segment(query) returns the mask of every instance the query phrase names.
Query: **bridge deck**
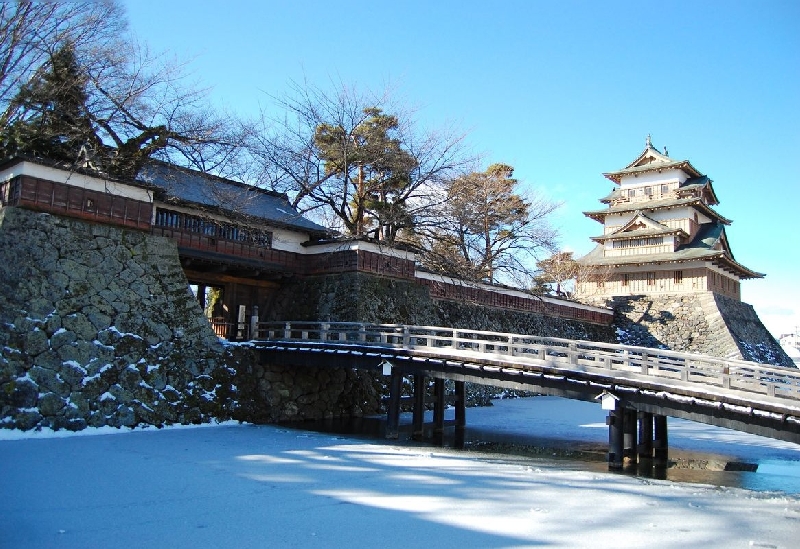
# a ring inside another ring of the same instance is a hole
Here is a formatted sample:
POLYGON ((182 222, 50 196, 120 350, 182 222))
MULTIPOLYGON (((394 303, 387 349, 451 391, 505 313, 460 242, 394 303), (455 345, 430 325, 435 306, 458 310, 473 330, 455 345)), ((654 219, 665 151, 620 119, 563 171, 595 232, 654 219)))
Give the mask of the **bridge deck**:
POLYGON ((261 324, 257 327, 260 338, 254 342, 271 360, 295 364, 324 364, 374 369, 388 363, 406 373, 515 388, 582 400, 592 400, 605 391, 613 393, 624 407, 642 412, 679 417, 800 443, 800 372, 796 369, 666 350, 526 335, 425 326, 336 323, 285 322, 261 324))

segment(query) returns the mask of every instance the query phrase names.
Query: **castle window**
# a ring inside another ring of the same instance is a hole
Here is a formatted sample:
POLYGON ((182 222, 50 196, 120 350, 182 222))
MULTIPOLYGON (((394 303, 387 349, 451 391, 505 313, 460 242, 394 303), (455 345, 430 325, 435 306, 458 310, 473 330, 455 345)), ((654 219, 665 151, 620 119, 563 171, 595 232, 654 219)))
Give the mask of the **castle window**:
POLYGON ((636 190, 634 189, 629 189, 628 192, 628 197, 630 198, 634 198, 636 193, 636 190))
POLYGON ((674 273, 674 283, 677 284, 681 284, 683 281, 683 271, 681 270, 676 270, 674 273))
POLYGON ((156 212, 155 226, 177 229, 186 232, 200 234, 214 239, 213 243, 218 239, 240 242, 267 248, 272 248, 272 232, 265 230, 248 227, 241 227, 184 213, 159 208, 156 212))
POLYGON ((623 275, 622 282, 622 286, 628 286, 629 284, 630 275, 626 273, 624 274, 623 275))
POLYGON ((655 284, 655 272, 647 272, 646 275, 647 285, 650 286, 655 284))
POLYGON ((648 186, 647 185, 644 189, 644 193, 646 196, 650 196, 653 194, 652 191, 652 187, 648 186))
POLYGON ((612 248, 624 248, 644 246, 655 246, 663 244, 663 237, 649 237, 645 238, 640 238, 621 240, 616 240, 612 241, 612 248))

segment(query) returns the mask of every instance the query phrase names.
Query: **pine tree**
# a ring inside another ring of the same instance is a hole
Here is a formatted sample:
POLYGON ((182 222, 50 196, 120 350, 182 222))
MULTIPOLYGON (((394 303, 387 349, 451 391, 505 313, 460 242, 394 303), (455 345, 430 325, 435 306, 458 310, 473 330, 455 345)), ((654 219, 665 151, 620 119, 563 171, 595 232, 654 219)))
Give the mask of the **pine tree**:
POLYGON ((22 88, 14 99, 14 120, 3 129, 2 156, 25 155, 72 163, 79 160, 82 148, 93 150, 99 148, 100 144, 87 109, 86 79, 81 73, 72 45, 67 45, 54 53, 47 64, 22 88))
POLYGON ((362 236, 372 232, 382 240, 392 241, 400 228, 410 226, 403 190, 408 188, 411 170, 415 167, 416 163, 412 156, 402 148, 400 141, 394 135, 398 125, 398 119, 376 108, 364 109, 364 120, 350 131, 339 125, 321 124, 316 129, 314 140, 319 156, 324 161, 326 175, 339 181, 342 189, 338 195, 342 200, 338 211, 351 235, 362 236))

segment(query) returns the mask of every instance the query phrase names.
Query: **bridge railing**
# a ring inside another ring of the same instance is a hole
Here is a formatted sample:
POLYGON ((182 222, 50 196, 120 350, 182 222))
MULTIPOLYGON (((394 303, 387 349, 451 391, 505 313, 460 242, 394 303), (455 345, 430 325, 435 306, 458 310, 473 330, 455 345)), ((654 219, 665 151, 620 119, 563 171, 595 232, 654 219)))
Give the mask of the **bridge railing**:
POLYGON ((293 322, 258 323, 255 340, 283 340, 385 346, 422 350, 508 359, 509 366, 523 368, 526 360, 544 361, 551 366, 577 371, 593 371, 624 372, 684 382, 691 382, 800 401, 800 370, 751 362, 674 351, 597 342, 497 332, 448 328, 444 327, 340 322, 293 322))

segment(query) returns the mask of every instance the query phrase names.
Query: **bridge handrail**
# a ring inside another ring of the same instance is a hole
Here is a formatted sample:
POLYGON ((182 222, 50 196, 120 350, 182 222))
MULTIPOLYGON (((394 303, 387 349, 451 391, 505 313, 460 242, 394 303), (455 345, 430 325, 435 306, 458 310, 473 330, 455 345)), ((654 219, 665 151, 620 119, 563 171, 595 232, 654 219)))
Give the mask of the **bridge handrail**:
POLYGON ((256 339, 314 341, 344 344, 358 344, 435 350, 441 352, 448 348, 460 352, 474 352, 483 355, 500 355, 513 358, 545 360, 558 366, 581 370, 588 368, 631 373, 702 384, 800 401, 800 373, 798 369, 668 350, 589 341, 499 332, 432 326, 418 326, 398 324, 377 324, 349 322, 289 321, 258 323, 256 339))

